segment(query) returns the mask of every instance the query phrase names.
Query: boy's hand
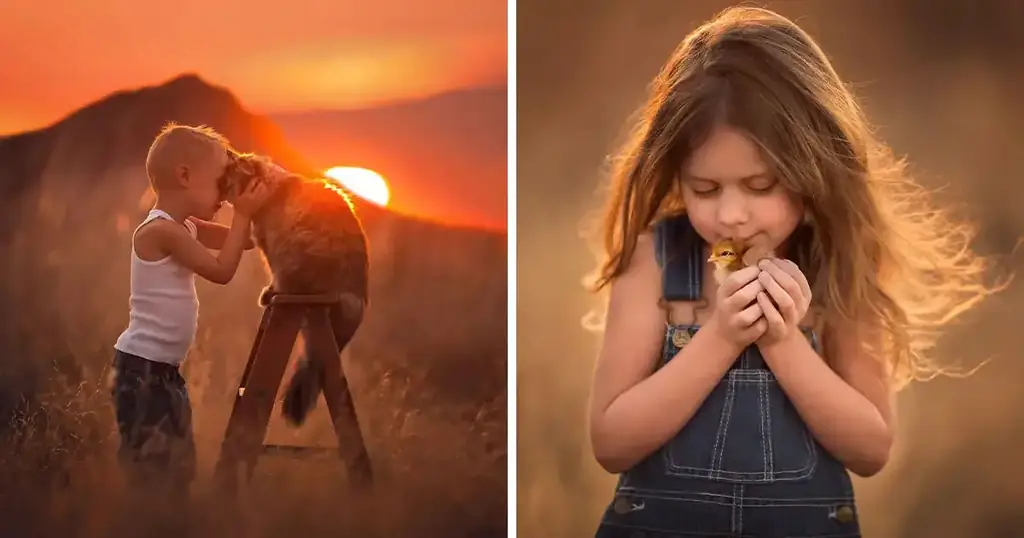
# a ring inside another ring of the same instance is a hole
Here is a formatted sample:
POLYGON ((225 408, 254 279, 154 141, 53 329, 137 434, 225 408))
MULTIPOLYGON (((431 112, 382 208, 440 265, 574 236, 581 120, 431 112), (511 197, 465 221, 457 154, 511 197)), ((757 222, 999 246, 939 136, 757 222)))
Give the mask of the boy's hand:
POLYGON ((232 205, 236 213, 246 217, 250 217, 263 206, 266 202, 270 192, 266 182, 260 178, 254 178, 249 183, 246 188, 238 197, 232 205))

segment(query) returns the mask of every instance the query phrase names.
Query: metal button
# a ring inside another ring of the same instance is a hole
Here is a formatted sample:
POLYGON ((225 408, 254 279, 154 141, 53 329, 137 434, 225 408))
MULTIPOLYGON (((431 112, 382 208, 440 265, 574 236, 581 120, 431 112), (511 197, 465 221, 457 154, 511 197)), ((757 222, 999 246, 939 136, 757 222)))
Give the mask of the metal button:
POLYGON ((854 517, 854 512, 853 508, 847 505, 839 506, 836 511, 835 516, 837 520, 842 523, 848 523, 853 521, 854 517))
POLYGON ((681 329, 677 329, 673 331, 672 339, 672 343, 677 347, 681 348, 688 344, 691 338, 691 336, 687 330, 681 329))
POLYGON ((630 512, 632 505, 629 499, 623 496, 618 496, 615 500, 613 504, 613 510, 618 514, 625 514, 630 512))

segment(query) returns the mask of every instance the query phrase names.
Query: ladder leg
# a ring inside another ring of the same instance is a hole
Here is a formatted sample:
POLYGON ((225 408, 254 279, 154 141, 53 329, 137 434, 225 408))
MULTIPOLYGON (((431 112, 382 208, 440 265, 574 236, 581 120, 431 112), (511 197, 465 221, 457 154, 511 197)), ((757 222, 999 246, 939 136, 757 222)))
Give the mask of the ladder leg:
POLYGON ((246 463, 250 473, 261 450, 266 431, 275 401, 302 318, 302 309, 288 306, 271 306, 265 310, 260 330, 254 342, 240 388, 235 397, 235 401, 227 426, 219 458, 215 468, 215 479, 223 487, 234 489, 237 484, 237 472, 239 463, 246 463))
POLYGON ((261 320, 258 330, 253 343, 250 349, 250 353, 239 384, 239 389, 235 395, 235 401, 237 402, 248 380, 258 351, 261 343, 272 318, 272 308, 265 308, 261 320))
POLYGON ((370 485, 372 481, 372 467, 357 418, 351 393, 341 367, 340 353, 335 342, 334 333, 329 320, 327 308, 311 309, 308 319, 312 348, 316 350, 316 356, 324 358, 322 388, 337 438, 339 454, 345 463, 350 481, 362 487, 370 485))

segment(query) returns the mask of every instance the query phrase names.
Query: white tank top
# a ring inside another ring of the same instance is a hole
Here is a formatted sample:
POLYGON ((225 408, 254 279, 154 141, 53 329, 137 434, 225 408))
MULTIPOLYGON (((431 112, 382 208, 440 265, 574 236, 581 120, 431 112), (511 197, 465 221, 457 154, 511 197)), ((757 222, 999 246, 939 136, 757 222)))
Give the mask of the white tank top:
MULTIPOLYGON (((179 365, 183 362, 195 338, 199 305, 195 287, 194 273, 168 257, 155 261, 144 261, 137 256, 134 246, 134 234, 144 225, 157 218, 175 220, 163 210, 153 209, 133 234, 130 276, 130 310, 128 327, 120 336, 114 346, 117 350, 157 362, 179 365)), ((192 236, 196 238, 196 229, 193 223, 186 220, 183 224, 192 236)))

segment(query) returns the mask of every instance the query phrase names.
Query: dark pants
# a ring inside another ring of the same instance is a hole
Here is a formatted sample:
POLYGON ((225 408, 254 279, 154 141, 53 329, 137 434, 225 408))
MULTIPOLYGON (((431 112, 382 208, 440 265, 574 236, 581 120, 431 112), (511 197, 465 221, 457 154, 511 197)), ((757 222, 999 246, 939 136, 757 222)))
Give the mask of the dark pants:
POLYGON ((176 495, 187 494, 188 488, 195 476, 195 454, 191 418, 191 407, 185 381, 175 366, 150 360, 115 350, 114 361, 115 376, 112 393, 120 438, 118 456, 129 484, 150 491, 164 491, 176 495))

